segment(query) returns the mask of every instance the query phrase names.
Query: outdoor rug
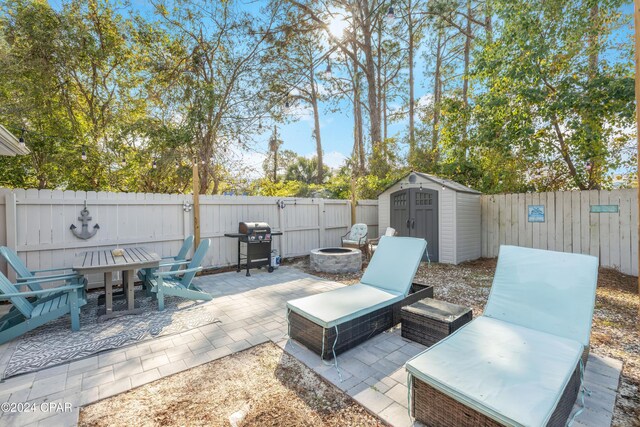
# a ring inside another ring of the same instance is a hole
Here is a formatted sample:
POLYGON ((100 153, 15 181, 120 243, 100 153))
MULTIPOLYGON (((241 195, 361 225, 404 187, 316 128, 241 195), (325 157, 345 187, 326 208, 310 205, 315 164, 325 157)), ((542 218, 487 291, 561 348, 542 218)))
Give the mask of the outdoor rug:
MULTIPOLYGON (((152 297, 148 297, 140 287, 136 287, 135 296, 136 305, 143 309, 143 313, 124 316, 104 321, 98 321, 98 298, 101 292, 92 292, 87 295, 87 304, 81 310, 80 321, 81 331, 71 332, 70 319, 68 315, 51 322, 24 335, 14 341, 12 353, 4 370, 3 378, 39 370, 86 357, 104 351, 118 348, 154 338, 183 332, 218 321, 214 315, 214 304, 193 301, 175 297, 165 297, 165 310, 161 312, 157 310, 157 301, 152 297)), ((114 311, 125 307, 126 301, 122 299, 113 301, 114 311)))

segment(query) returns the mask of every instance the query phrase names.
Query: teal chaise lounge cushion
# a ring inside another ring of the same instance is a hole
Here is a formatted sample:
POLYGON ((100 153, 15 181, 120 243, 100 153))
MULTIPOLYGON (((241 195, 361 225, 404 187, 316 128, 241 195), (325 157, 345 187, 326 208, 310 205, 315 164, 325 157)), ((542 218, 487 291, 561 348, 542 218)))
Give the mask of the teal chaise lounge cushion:
POLYGON ((372 312, 401 300, 407 296, 426 247, 426 240, 404 237, 382 237, 377 249, 368 266, 359 284, 344 287, 327 292, 293 300, 287 302, 287 308, 300 315, 325 328, 329 328, 372 312))
POLYGON ((475 410, 506 425, 523 426, 539 426, 547 424, 589 343, 597 280, 598 258, 588 256, 509 246, 501 246, 495 275, 488 302, 482 315, 448 337, 407 362, 406 369, 411 375, 441 392, 475 410))
POLYGON ((494 279, 489 298, 484 310, 484 315, 578 341, 586 347, 589 343, 598 273, 598 258, 590 256, 510 246, 501 246, 494 279))
POLYGON ((582 354, 582 345, 576 341, 483 316, 480 316, 446 339, 429 348, 426 352, 407 362, 406 369, 415 377, 475 410, 507 425, 542 426, 546 424, 572 375, 582 354))
POLYGON ((404 295, 392 293, 362 284, 351 285, 330 291, 294 300, 287 303, 289 309, 325 328, 330 328, 376 310, 403 299, 404 295))

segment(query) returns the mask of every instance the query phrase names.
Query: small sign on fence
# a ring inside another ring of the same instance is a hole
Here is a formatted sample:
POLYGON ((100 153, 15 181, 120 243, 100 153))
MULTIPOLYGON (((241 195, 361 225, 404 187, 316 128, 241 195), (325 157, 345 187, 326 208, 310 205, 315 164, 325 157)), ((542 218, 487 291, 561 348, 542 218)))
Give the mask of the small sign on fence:
POLYGON ((545 206, 543 205, 528 205, 528 222, 545 222, 545 206))
POLYGON ((619 211, 619 205, 591 205, 590 208, 590 212, 593 213, 618 213, 619 211))

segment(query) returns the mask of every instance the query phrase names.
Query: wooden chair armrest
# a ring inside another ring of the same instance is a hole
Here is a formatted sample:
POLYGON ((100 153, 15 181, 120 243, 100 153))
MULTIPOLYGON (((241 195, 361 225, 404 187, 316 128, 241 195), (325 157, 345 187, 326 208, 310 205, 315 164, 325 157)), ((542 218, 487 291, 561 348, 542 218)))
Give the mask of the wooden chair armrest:
POLYGON ((177 265, 182 265, 187 264, 191 261, 189 260, 179 260, 172 262, 168 262, 159 264, 159 267, 171 267, 177 265))
MULTIPOLYGON (((68 292, 79 289, 84 288, 83 284, 78 285, 68 285, 60 287, 53 288, 40 290, 36 291, 30 291, 14 293, 6 294, 0 294, 0 299, 9 299, 15 297, 24 297, 35 296, 45 294, 49 294, 61 292, 68 292)), ((21 285, 20 283, 16 285, 21 285)))
POLYGON ((45 281, 66 280, 79 278, 82 276, 77 273, 67 273, 69 274, 53 275, 47 276, 25 277, 21 277, 16 279, 18 283, 25 284, 25 282, 41 282, 45 281))
POLYGON ((34 283, 46 283, 77 278, 81 276, 73 274, 75 275, 58 276, 36 277, 18 281, 18 285, 28 285, 34 283))
POLYGON ((30 270, 32 274, 34 274, 46 272, 61 271, 68 270, 72 270, 72 268, 70 267, 61 267, 57 268, 42 269, 34 270, 30 270))
POLYGON ((190 273, 193 272, 198 272, 202 270, 204 268, 200 267, 196 267, 196 268, 174 271, 158 272, 153 272, 154 276, 159 277, 164 277, 177 275, 190 273))

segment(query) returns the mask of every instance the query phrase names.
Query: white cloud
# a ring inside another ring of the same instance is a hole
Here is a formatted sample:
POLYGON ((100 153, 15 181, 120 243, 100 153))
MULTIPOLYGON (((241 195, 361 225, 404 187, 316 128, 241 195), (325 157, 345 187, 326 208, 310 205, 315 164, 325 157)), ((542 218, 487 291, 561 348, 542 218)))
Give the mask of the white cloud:
MULTIPOLYGON (((253 149, 246 150, 233 143, 229 157, 230 163, 235 163, 236 165, 240 165, 244 168, 241 173, 245 175, 244 178, 253 179, 257 179, 262 177, 264 173, 262 168, 264 160, 266 159, 266 154, 253 149)), ((239 169, 231 166, 231 170, 239 170, 239 169)))
POLYGON ((422 108, 431 107, 433 103, 434 99, 434 98, 433 94, 429 93, 427 93, 420 97, 416 100, 416 108, 420 109, 422 108))
POLYGON ((256 179, 261 177, 264 173, 263 168, 263 164, 266 158, 265 154, 264 154, 251 151, 243 153, 242 159, 250 170, 248 174, 248 179, 256 179))
POLYGON ((314 123, 313 116, 313 112, 312 108, 305 103, 297 102, 292 105, 286 109, 286 114, 293 119, 302 122, 306 122, 313 130, 314 123))
POLYGON ((342 153, 335 151, 324 154, 323 159, 324 163, 328 166, 334 169, 341 167, 348 158, 342 153))
MULTIPOLYGON (((347 158, 344 154, 336 151, 329 152, 323 153, 323 163, 327 166, 333 169, 336 169, 342 166, 347 158)), ((317 154, 314 152, 307 154, 303 157, 309 158, 313 158, 317 154)))

